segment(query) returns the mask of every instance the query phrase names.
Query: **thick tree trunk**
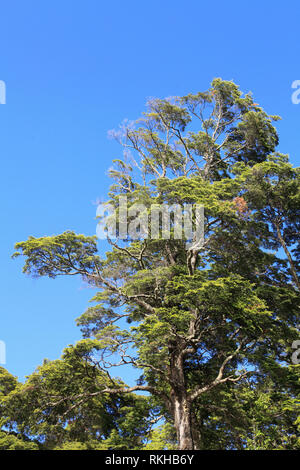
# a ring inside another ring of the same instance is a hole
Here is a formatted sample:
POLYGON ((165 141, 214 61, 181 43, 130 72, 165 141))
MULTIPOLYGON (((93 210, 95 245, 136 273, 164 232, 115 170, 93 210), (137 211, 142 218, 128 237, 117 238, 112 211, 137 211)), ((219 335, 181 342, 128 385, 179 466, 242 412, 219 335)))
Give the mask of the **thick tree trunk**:
POLYGON ((191 401, 189 400, 186 385, 184 366, 184 356, 183 351, 185 345, 180 344, 180 341, 174 341, 169 343, 169 347, 170 367, 169 371, 170 377, 170 383, 172 384, 171 399, 171 411, 173 415, 179 450, 195 450, 194 446, 192 428, 191 401))
POLYGON ((174 419, 175 427, 177 434, 178 446, 179 450, 194 450, 194 446, 192 433, 191 418, 191 407, 189 403, 186 398, 182 398, 176 397, 174 400, 174 419))

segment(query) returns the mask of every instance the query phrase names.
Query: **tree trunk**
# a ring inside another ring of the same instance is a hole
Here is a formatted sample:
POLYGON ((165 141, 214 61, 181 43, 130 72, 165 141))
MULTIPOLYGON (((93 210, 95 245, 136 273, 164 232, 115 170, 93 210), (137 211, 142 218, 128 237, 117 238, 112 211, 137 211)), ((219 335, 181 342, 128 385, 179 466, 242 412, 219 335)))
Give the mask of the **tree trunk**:
POLYGON ((169 343, 169 347, 170 367, 169 372, 172 385, 171 398, 171 407, 176 431, 179 450, 194 450, 193 433, 192 435, 191 403, 188 397, 184 369, 184 360, 183 347, 180 343, 180 341, 174 341, 169 343))
POLYGON ((177 435, 178 445, 179 450, 194 450, 194 445, 192 433, 191 418, 191 407, 188 400, 176 397, 174 401, 174 419, 175 427, 177 435))

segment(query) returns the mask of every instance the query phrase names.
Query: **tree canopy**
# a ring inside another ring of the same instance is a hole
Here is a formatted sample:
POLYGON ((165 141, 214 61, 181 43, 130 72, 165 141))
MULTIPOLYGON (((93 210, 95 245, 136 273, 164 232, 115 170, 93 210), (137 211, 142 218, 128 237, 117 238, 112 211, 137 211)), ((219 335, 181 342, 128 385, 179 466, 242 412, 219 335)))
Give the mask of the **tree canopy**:
MULTIPOLYGON (((207 91, 180 97, 150 100, 143 116, 134 123, 126 122, 112 134, 124 149, 123 156, 114 162, 109 174, 114 180, 107 201, 118 215, 120 211, 120 196, 126 196, 129 207, 136 203, 145 211, 147 224, 151 225, 151 208, 155 205, 199 205, 205 207, 204 243, 187 246, 185 236, 176 239, 174 214, 170 216, 171 236, 165 240, 161 229, 159 238, 122 236, 114 240, 109 237, 110 249, 103 258, 98 255, 97 238, 67 231, 62 234, 17 242, 15 256, 25 256, 24 273, 35 276, 79 275, 94 288, 93 305, 76 320, 83 332, 83 341, 66 349, 60 360, 45 363, 22 384, 17 384, 12 377, 3 374, 4 388, 8 387, 1 402, 5 439, 19 439, 24 445, 84 449, 124 448, 235 449, 299 449, 297 437, 297 392, 299 388, 299 365, 291 363, 292 343, 298 339, 300 245, 299 241, 300 169, 292 166, 287 156, 277 152, 278 136, 274 123, 279 116, 270 116, 254 101, 251 93, 244 95, 236 84, 217 78, 207 91), (141 371, 136 386, 129 386, 109 373, 115 364, 131 365, 141 371), (147 392, 146 396, 136 395, 136 391, 147 392)), ((126 223, 135 221, 131 214, 126 223)))

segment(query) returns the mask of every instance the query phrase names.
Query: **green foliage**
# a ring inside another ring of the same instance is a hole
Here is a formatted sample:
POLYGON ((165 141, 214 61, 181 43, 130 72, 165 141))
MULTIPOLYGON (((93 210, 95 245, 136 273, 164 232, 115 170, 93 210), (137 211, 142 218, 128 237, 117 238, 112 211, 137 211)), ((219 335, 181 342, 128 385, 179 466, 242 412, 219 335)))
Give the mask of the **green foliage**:
POLYGON ((63 234, 51 237, 45 237, 39 238, 31 237, 25 242, 20 242, 15 245, 16 251, 12 257, 20 256, 21 253, 26 256, 26 262, 22 271, 35 277, 44 276, 48 276, 54 278, 58 275, 71 275, 80 271, 84 274, 87 269, 92 269, 95 261, 95 253, 97 252, 96 237, 87 237, 83 235, 77 235, 73 232, 65 232, 63 234))
POLYGON ((17 436, 12 435, 2 431, 2 433, 0 430, 0 450, 8 450, 12 451, 19 450, 39 450, 38 446, 36 443, 29 441, 25 441, 21 439, 17 436))
MULTIPOLYGON (((116 394, 113 398, 102 392, 110 382, 107 376, 96 367, 96 358, 94 366, 90 355, 92 349, 98 346, 96 341, 83 340, 74 347, 70 347, 65 350, 60 360, 50 361, 45 360, 44 364, 26 380, 25 384, 14 384, 14 388, 5 396, 1 398, 0 405, 2 421, 6 429, 11 433, 7 435, 8 442, 20 442, 20 447, 25 438, 25 445, 33 439, 44 449, 53 449, 60 448, 66 450, 73 446, 87 449, 94 448, 109 448, 117 443, 119 448, 127 449, 135 445, 138 449, 142 444, 142 438, 147 429, 147 416, 149 412, 149 406, 145 397, 141 396, 116 394), (16 437, 12 433, 16 433, 16 437)), ((123 383, 119 381, 119 388, 124 387, 123 383)), ((8 377, 4 377, 6 384, 8 377)), ((0 378, 0 385, 4 384, 0 378)))
POLYGON ((143 450, 177 450, 176 434, 174 430, 174 427, 167 423, 156 428, 150 433, 149 437, 149 441, 143 448, 143 450))

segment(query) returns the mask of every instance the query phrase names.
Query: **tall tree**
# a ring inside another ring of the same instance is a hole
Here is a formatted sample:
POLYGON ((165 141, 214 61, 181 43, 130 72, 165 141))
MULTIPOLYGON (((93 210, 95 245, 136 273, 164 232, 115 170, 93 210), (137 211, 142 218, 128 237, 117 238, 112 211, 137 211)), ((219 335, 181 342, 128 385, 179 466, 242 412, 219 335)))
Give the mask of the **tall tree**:
MULTIPOLYGON (((53 237, 31 238, 16 244, 16 256, 23 254, 26 259, 23 272, 36 276, 80 275, 97 290, 92 307, 77 320, 85 337, 94 339, 86 356, 92 362, 97 352, 99 368, 110 368, 117 354, 119 364, 129 364, 141 370, 142 374, 136 386, 126 388, 113 378, 109 386, 99 384, 99 394, 127 394, 138 390, 150 392, 165 418, 172 421, 175 427, 179 449, 204 448, 206 428, 203 419, 213 399, 222 390, 232 394, 239 383, 258 384, 258 377, 273 379, 286 371, 290 359, 287 355, 293 340, 298 338, 297 321, 299 313, 299 212, 299 170, 292 168, 284 157, 275 154, 278 137, 272 122, 279 117, 267 115, 250 94, 244 95, 234 83, 215 78, 208 91, 176 98, 151 100, 145 113, 135 124, 125 123, 118 132, 113 133, 125 150, 123 159, 116 160, 111 175, 115 181, 111 188, 108 201, 118 216, 122 217, 121 196, 143 216, 144 225, 136 223, 134 211, 128 211, 127 234, 123 235, 121 225, 117 225, 118 240, 109 240, 112 249, 102 259, 97 253, 97 239, 68 232, 53 237), (157 205, 191 204, 205 206, 205 238, 203 244, 175 236, 175 214, 170 216, 171 238, 165 240, 161 218, 159 238, 142 237, 151 222, 151 209, 157 205), (132 226, 141 237, 132 236, 132 226), (131 326, 124 327, 124 317, 131 326), (283 247, 283 253, 276 253, 279 247, 283 247)), ((290 400, 295 399, 295 390, 290 389, 290 400)))

